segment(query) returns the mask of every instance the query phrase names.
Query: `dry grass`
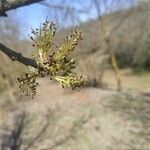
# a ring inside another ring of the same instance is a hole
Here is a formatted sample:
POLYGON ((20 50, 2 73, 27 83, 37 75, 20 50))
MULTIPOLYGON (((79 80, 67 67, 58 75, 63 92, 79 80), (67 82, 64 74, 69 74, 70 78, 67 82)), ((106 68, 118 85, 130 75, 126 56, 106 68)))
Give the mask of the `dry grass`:
POLYGON ((16 115, 21 113, 25 111, 27 115, 27 120, 28 120, 24 126, 24 129, 21 133, 21 137, 23 140, 22 147, 27 146, 29 143, 30 147, 29 150, 35 149, 39 150, 40 148, 61 150, 65 149, 80 150, 100 150, 119 149, 123 150, 144 149, 146 150, 150 148, 148 140, 149 136, 149 121, 150 119, 148 115, 150 109, 148 104, 150 103, 150 98, 141 95, 133 92, 131 93, 119 93, 111 91, 103 90, 96 88, 91 88, 81 89, 81 92, 75 91, 65 90, 60 87, 54 83, 49 81, 47 79, 39 81, 41 82, 37 96, 32 100, 26 99, 25 101, 20 99, 19 103, 4 111, 7 113, 3 113, 3 116, 5 123, 6 128, 12 127, 11 132, 13 129, 12 122, 17 119, 16 115), (47 119, 50 119, 48 124, 47 119), (29 141, 35 141, 32 143, 29 141))
MULTIPOLYGON (((134 74, 129 70, 121 70, 124 91, 129 91, 120 94, 114 91, 88 87, 83 89, 79 92, 68 89, 63 89, 54 83, 46 79, 40 81, 41 83, 37 95, 33 100, 29 99, 18 99, 18 102, 11 102, 8 96, 9 90, 0 95, 0 122, 1 126, 0 135, 0 149, 2 149, 2 143, 4 143, 9 147, 10 141, 18 133, 16 140, 22 139, 20 147, 21 150, 44 149, 67 150, 119 150, 146 150, 150 149, 149 139, 150 141, 150 119, 149 115, 150 111, 150 98, 137 93, 150 93, 150 73, 146 73, 139 75, 134 74), (21 115, 25 112, 26 115, 21 115), (25 120, 21 120, 24 118, 25 116, 25 120)), ((93 52, 94 49, 100 41, 100 30, 97 30, 100 26, 98 21, 93 22, 81 25, 81 30, 86 33, 82 46, 81 44, 74 55, 80 57, 77 60, 79 67, 79 71, 88 76, 90 86, 100 86, 107 85, 108 88, 114 89, 116 86, 116 82, 112 70, 108 69, 109 63, 103 63, 103 55, 101 51, 104 49, 100 47, 97 52, 93 52)), ((112 45, 113 50, 120 50, 120 48, 126 51, 126 49, 130 50, 137 43, 136 31, 141 28, 140 23, 144 20, 136 20, 139 24, 136 25, 136 30, 131 30, 134 28, 133 21, 137 15, 133 9, 133 14, 119 30, 114 36, 120 37, 118 36, 121 32, 121 42, 122 46, 118 45, 118 39, 113 38, 112 45), (131 24, 130 28, 128 28, 128 24, 131 24), (129 37, 129 32, 131 36, 129 37)), ((13 79, 20 70, 18 66, 9 68, 4 66, 4 73, 9 76, 13 74, 13 79)), ((121 11, 121 14, 113 14, 114 16, 108 16, 108 22, 115 26, 116 21, 125 13, 121 11), (110 20, 109 17, 113 17, 110 20)), ((3 57, 8 67, 12 63, 3 57)), ((145 28, 144 35, 149 28, 145 28)), ((0 81, 2 85, 3 78, 0 81)), ((2 66, 3 66, 3 60, 1 62, 2 66)))
POLYGON ((148 97, 142 97, 141 95, 133 93, 125 93, 127 94, 119 95, 114 95, 111 100, 110 103, 105 107, 108 107, 112 109, 113 111, 118 112, 122 119, 123 119, 128 122, 130 122, 131 127, 128 132, 129 132, 129 137, 130 141, 128 143, 120 139, 120 140, 115 139, 117 143, 117 140, 119 144, 123 144, 129 147, 129 149, 139 149, 146 150, 150 149, 150 143, 149 145, 150 135, 150 119, 149 115, 150 111, 150 98, 148 97))
MULTIPOLYGON (((145 72, 144 74, 144 72, 141 74, 134 74, 131 69, 127 69, 119 71, 121 72, 122 80, 123 89, 126 90, 134 90, 140 92, 145 92, 150 93, 150 74, 149 72, 145 72)), ((106 85, 107 83, 108 87, 112 88, 112 89, 116 87, 116 84, 115 77, 112 70, 106 70, 105 74, 104 74, 102 82, 103 81, 106 85)))

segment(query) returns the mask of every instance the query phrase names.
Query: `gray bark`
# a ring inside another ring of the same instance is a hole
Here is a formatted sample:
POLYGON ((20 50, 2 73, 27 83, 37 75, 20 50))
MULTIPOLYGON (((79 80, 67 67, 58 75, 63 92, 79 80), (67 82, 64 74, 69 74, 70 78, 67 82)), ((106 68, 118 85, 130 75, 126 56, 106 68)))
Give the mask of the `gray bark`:
POLYGON ((4 45, 5 44, 0 43, 0 51, 1 51, 7 55, 12 61, 17 61, 27 66, 31 66, 35 68, 38 68, 38 66, 36 62, 32 59, 22 56, 22 54, 14 51, 15 50, 12 50, 4 45))
POLYGON ((4 16, 7 17, 6 11, 19 8, 20 7, 21 7, 35 3, 37 3, 42 1, 44 0, 0 0, 0 16, 4 16))

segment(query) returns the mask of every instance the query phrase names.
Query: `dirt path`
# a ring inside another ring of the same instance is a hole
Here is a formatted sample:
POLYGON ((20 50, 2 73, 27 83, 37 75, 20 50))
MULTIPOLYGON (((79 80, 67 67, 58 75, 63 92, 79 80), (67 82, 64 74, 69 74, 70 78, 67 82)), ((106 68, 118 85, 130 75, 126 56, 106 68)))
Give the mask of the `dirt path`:
POLYGON ((24 127, 24 131, 21 136, 27 143, 23 143, 20 149, 23 150, 28 149, 45 150, 53 149, 64 150, 135 150, 150 150, 150 145, 148 141, 150 140, 150 118, 148 114, 150 114, 150 99, 137 94, 133 94, 126 93, 118 94, 117 92, 104 90, 93 88, 81 89, 81 92, 76 91, 72 91, 67 89, 63 89, 56 84, 50 82, 46 80, 42 80, 41 83, 42 83, 36 96, 33 100, 28 100, 20 102, 14 106, 14 109, 7 113, 5 118, 6 122, 13 122, 14 118, 17 118, 18 113, 24 110, 26 111, 28 123, 24 127), (28 139, 36 139, 32 140, 28 141, 28 139), (41 131, 42 134, 37 134, 41 131), (46 125, 49 121, 49 123, 46 127, 46 125), (25 136, 25 130, 27 133, 25 136), (29 147, 27 148, 27 144, 29 147))

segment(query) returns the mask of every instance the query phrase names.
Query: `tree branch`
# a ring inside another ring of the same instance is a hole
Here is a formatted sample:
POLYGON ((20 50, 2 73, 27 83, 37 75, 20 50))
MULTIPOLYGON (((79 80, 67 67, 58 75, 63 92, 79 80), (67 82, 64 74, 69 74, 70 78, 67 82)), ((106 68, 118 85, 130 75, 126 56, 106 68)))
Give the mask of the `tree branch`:
POLYGON ((7 55, 12 61, 17 61, 27 66, 31 66, 35 68, 38 68, 38 66, 36 62, 32 59, 22 56, 22 54, 14 51, 15 50, 12 50, 4 45, 5 44, 0 43, 0 51, 1 51, 7 55))
POLYGON ((44 0, 0 0, 0 16, 4 16, 7 17, 6 11, 14 9, 28 5, 35 3, 37 3, 42 1, 44 0))

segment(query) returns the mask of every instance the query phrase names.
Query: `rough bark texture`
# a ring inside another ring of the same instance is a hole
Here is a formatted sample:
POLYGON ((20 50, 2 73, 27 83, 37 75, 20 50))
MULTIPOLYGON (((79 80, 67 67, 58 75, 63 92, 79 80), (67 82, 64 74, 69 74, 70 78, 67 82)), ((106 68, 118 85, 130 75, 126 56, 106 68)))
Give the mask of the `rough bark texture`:
POLYGON ((14 9, 28 5, 35 3, 37 3, 41 1, 44 1, 42 0, 0 0, 0 16, 7 16, 6 11, 14 9))
POLYGON ((27 58, 21 55, 23 54, 16 52, 13 50, 12 50, 4 45, 5 44, 0 43, 0 51, 1 51, 7 55, 12 61, 17 61, 27 66, 31 66, 35 68, 39 67, 38 66, 37 64, 33 59, 27 58))

